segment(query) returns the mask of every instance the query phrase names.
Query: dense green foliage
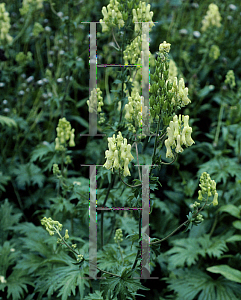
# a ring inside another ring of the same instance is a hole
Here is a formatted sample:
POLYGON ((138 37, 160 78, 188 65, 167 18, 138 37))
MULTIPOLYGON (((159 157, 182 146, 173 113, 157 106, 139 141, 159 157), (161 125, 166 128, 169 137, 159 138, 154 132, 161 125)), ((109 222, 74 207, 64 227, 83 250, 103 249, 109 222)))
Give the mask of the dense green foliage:
MULTIPOLYGON (((191 103, 186 106, 166 106, 165 101, 173 97, 173 91, 165 82, 156 94, 150 89, 154 102, 160 95, 165 95, 159 115, 163 118, 162 123, 152 122, 151 134, 160 133, 159 139, 154 136, 135 140, 131 126, 125 119, 125 105, 133 87, 133 68, 114 67, 98 68, 97 77, 97 87, 102 91, 103 101, 101 121, 98 125, 98 133, 106 135, 97 137, 86 136, 89 132, 89 114, 87 102, 89 98, 89 24, 80 22, 99 21, 102 17, 102 7, 108 5, 107 1, 50 0, 42 1, 15 1, 5 0, 5 8, 9 15, 9 28, 7 15, 0 9, 0 28, 7 28, 7 32, 0 34, 0 129, 0 299, 20 300, 43 299, 99 299, 146 299, 207 300, 240 299, 241 289, 241 82, 241 6, 239 1, 201 1, 197 3, 185 0, 149 1, 155 25, 150 32, 150 74, 152 86, 171 73, 171 59, 175 62, 178 79, 184 78, 191 103), (109 136, 117 135, 119 130, 131 145, 137 140, 138 157, 132 147, 133 160, 129 164, 130 176, 124 178, 117 172, 112 172, 101 166, 97 166, 97 206, 102 207, 141 207, 142 190, 139 169, 135 165, 159 165, 152 168, 150 174, 150 255, 150 275, 159 279, 133 279, 141 277, 141 210, 102 211, 97 213, 98 276, 106 279, 89 280, 89 167, 80 165, 104 165, 109 136), (166 155, 166 148, 163 139, 167 137, 167 127, 174 114, 188 115, 194 144, 175 155, 173 162, 166 155), (203 209, 191 209, 199 197, 199 177, 206 171, 215 182, 218 195, 218 206, 205 204, 203 209), (202 30, 202 22, 211 2, 218 4, 222 25, 202 30), (50 235, 41 222, 45 216, 63 224, 62 238, 50 235), (165 64, 158 52, 159 46, 164 40, 172 45, 165 64), (61 139, 61 134, 55 129, 69 124, 59 125, 59 120, 65 117, 70 123, 69 136, 61 139), (163 74, 160 80, 153 75, 163 74), (203 215, 197 220, 199 211, 203 215), (56 149, 56 136, 59 144, 56 149)), ((101 24, 97 24, 97 64, 123 64, 123 50, 132 42, 135 32, 131 18, 132 8, 137 8, 140 2, 136 0, 129 1, 119 0, 126 24, 124 32, 116 26, 112 31, 102 32, 101 24)), ((134 76, 141 86, 141 74, 136 72, 134 76)), ((137 58, 141 55, 136 48, 137 58)))

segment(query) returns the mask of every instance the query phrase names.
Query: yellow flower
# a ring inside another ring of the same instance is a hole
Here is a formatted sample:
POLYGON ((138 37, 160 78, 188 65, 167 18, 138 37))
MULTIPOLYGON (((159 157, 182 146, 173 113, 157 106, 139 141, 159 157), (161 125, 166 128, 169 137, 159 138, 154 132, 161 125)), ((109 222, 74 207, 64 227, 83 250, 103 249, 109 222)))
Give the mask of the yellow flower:
POLYGON ((75 145, 74 138, 75 136, 72 128, 72 132, 70 136, 69 145, 70 147, 74 147, 75 145))
POLYGON ((127 159, 126 157, 124 164, 124 170, 123 175, 124 177, 129 176, 131 175, 128 167, 129 161, 128 157, 127 159))
POLYGON ((120 167, 119 163, 118 154, 118 150, 115 150, 114 155, 114 162, 113 167, 117 169, 120 167))
POLYGON ((218 6, 216 4, 212 3, 211 3, 208 8, 208 10, 206 15, 202 21, 202 26, 201 31, 205 32, 208 28, 213 26, 217 27, 221 27, 221 19, 222 19, 220 15, 218 6))
POLYGON ((174 156, 171 149, 170 144, 170 142, 168 138, 166 141, 165 139, 165 145, 167 150, 166 154, 166 158, 169 158, 167 157, 172 158, 174 157, 174 156))
POLYGON ((179 153, 184 151, 180 144, 180 135, 177 135, 177 146, 175 150, 177 154, 178 153, 179 153))
POLYGON ((164 42, 159 45, 159 50, 161 53, 166 52, 164 53, 169 53, 171 45, 171 44, 166 42, 165 40, 164 42))
POLYGON ((64 238, 67 239, 69 239, 68 229, 66 229, 64 238))
POLYGON ((218 205, 218 194, 216 191, 213 199, 213 203, 212 201, 213 205, 214 206, 218 205))

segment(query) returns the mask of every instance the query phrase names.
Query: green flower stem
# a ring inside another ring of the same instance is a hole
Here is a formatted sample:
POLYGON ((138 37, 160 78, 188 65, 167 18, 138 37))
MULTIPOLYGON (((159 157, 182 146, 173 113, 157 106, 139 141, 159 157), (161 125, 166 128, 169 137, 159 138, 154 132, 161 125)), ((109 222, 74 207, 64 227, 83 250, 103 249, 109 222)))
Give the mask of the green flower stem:
POLYGON ((133 188, 140 186, 142 186, 142 184, 140 184, 133 186, 126 183, 124 181, 121 176, 120 171, 119 169, 119 175, 122 182, 127 186, 133 188))
POLYGON ((64 179, 64 163, 65 151, 63 151, 61 157, 61 174, 63 177, 64 179))
POLYGON ((105 86, 106 96, 108 100, 108 103, 111 103, 111 98, 109 90, 109 81, 108 68, 106 68, 105 77, 105 86))
MULTIPOLYGON (((175 233, 182 227, 190 222, 191 221, 187 220, 184 222, 172 232, 167 236, 164 238, 155 242, 150 243, 149 245, 151 245, 160 243, 164 241, 170 237, 175 233)), ((206 201, 202 208, 196 212, 193 216, 194 217, 196 217, 204 208, 207 204, 207 201, 206 201)))
MULTIPOLYGON (((104 243, 104 232, 103 234, 104 226, 103 227, 104 220, 104 212, 105 211, 101 210, 101 249, 103 249, 104 243)), ((114 183, 115 179, 115 174, 114 174, 110 183, 109 184, 108 189, 106 194, 105 199, 102 205, 102 207, 104 207, 106 203, 111 189, 114 183)))
MULTIPOLYGON (((122 66, 124 62, 123 57, 124 42, 126 33, 126 30, 124 30, 124 34, 122 35, 121 52, 121 64, 122 66)), ((121 70, 121 76, 122 80, 121 87, 121 99, 123 99, 124 91, 124 86, 123 77, 124 67, 122 67, 121 70)), ((123 106, 124 104, 122 100, 121 103, 121 108, 120 115, 119 124, 121 123, 123 110, 123 106)))
POLYGON ((117 242, 118 244, 118 249, 120 250, 121 258, 121 259, 124 264, 124 261, 121 249, 119 242, 117 242))
POLYGON ((218 222, 218 215, 216 214, 214 221, 214 222, 210 231, 209 236, 211 237, 215 229, 218 222))
MULTIPOLYGON (((61 115, 62 119, 64 117, 65 103, 66 96, 68 92, 70 84, 70 68, 68 68, 68 79, 66 83, 64 94, 61 104, 61 115)), ((71 19, 70 6, 70 2, 68 2, 68 15, 67 32, 68 52, 70 55, 70 22, 69 20, 71 19)))
MULTIPOLYGON (((141 248, 141 239, 140 241, 141 237, 141 234, 142 220, 141 212, 139 212, 139 241, 140 239, 139 245, 141 248)), ((139 256, 141 251, 142 250, 138 249, 135 259, 134 264, 133 262, 132 270, 134 270, 136 266, 138 259, 139 256)))
POLYGON ((216 147, 218 143, 219 135, 221 127, 223 112, 225 104, 222 102, 219 113, 218 122, 218 123, 216 131, 215 138, 213 144, 214 147, 216 147))
POLYGON ((61 104, 61 115, 62 119, 64 117, 65 103, 66 96, 68 92, 70 85, 70 69, 68 69, 68 78, 66 84, 63 98, 61 104))
POLYGON ((150 169, 150 175, 153 168, 153 161, 156 154, 157 144, 159 136, 160 124, 161 120, 160 116, 159 118, 157 128, 156 133, 154 145, 154 148, 152 158, 152 165, 150 169))
POLYGON ((55 15, 59 17, 55 9, 54 8, 55 3, 52 3, 52 0, 48 1, 50 2, 50 7, 52 11, 55 15))
MULTIPOLYGON (((57 228, 54 226, 52 227, 54 228, 56 232, 59 236, 62 241, 74 254, 79 255, 79 253, 74 250, 71 246, 69 246, 61 235, 57 228)), ((104 273, 106 273, 112 275, 116 277, 122 277, 116 274, 111 273, 103 270, 97 267, 98 270, 104 273)), ((83 260, 85 260, 84 257, 83 260)))
POLYGON ((42 75, 43 77, 45 73, 44 71, 44 68, 42 59, 40 49, 40 45, 38 40, 35 41, 35 46, 37 58, 40 68, 42 75))
POLYGON ((174 161, 175 163, 175 161, 177 158, 178 155, 175 151, 174 153, 174 157, 175 155, 174 159, 170 162, 169 163, 161 162, 161 164, 168 165, 172 164, 174 161))
POLYGON ((62 241, 74 254, 79 255, 79 253, 78 253, 70 246, 69 246, 61 235, 57 228, 54 226, 52 227, 54 228, 56 232, 59 236, 62 241))
POLYGON ((52 63, 51 55, 49 54, 51 47, 50 40, 49 36, 46 36, 46 42, 47 50, 47 54, 48 64, 52 63))
POLYGON ((135 144, 136 152, 137 159, 138 169, 139 177, 140 181, 142 181, 141 177, 140 166, 139 162, 138 149, 136 139, 136 135, 135 137, 135 142, 132 146, 135 144))
POLYGON ((26 222, 28 221, 26 216, 24 212, 24 207, 20 196, 18 190, 14 181, 15 180, 11 180, 12 186, 13 184, 14 191, 16 195, 19 205, 19 206, 21 209, 23 213, 24 218, 26 222))
POLYGON ((115 42, 118 48, 114 48, 119 51, 120 49, 120 47, 117 41, 116 40, 113 30, 113 27, 112 30, 112 35, 115 42))
POLYGON ((14 44, 23 34, 28 27, 32 17, 32 12, 33 11, 29 10, 28 15, 23 27, 22 28, 18 35, 13 39, 12 44, 14 44))
POLYGON ((98 270, 104 273, 109 274, 113 276, 121 278, 121 276, 116 274, 114 274, 110 272, 105 271, 97 267, 98 270))

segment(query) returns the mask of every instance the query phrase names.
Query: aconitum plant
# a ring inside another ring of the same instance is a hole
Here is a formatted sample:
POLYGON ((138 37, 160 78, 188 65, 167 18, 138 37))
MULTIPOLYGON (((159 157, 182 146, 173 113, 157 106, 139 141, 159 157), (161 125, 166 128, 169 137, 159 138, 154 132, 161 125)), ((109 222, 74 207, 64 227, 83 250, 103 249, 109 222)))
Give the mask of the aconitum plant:
MULTIPOLYGON (((100 21, 103 34, 108 34, 113 37, 114 48, 121 54, 120 61, 123 65, 121 71, 116 73, 115 83, 119 85, 112 99, 114 103, 108 105, 116 110, 112 114, 104 98, 104 94, 110 91, 101 90, 99 86, 90 91, 90 96, 87 102, 90 114, 96 114, 102 127, 101 131, 107 134, 108 147, 103 154, 104 161, 102 175, 110 177, 108 191, 112 190, 114 182, 119 179, 123 187, 118 184, 118 189, 130 187, 131 201, 124 200, 123 204, 131 209, 132 202, 140 209, 142 205, 141 201, 143 189, 146 188, 144 182, 145 175, 141 171, 142 166, 139 162, 139 145, 143 142, 147 143, 153 138, 154 145, 152 149, 151 164, 148 175, 149 191, 151 185, 153 190, 157 188, 157 183, 162 179, 154 176, 154 170, 158 168, 163 164, 169 165, 174 162, 179 154, 185 151, 185 147, 190 147, 195 143, 191 135, 193 130, 189 123, 189 115, 178 114, 179 110, 192 102, 188 96, 188 89, 185 85, 184 78, 177 79, 177 68, 174 62, 171 63, 171 74, 169 74, 171 44, 165 41, 160 41, 158 52, 153 64, 153 70, 151 74, 149 107, 145 104, 141 89, 142 83, 141 65, 145 49, 153 62, 153 56, 144 44, 147 35, 142 33, 142 23, 149 23, 149 31, 154 25, 153 20, 153 13, 150 9, 150 5, 136 0, 132 0, 127 4, 122 1, 111 0, 107 7, 102 8, 103 17, 100 21), (134 159, 137 163, 139 178, 134 178, 135 171, 131 164, 134 159), (149 135, 142 131, 146 118, 149 123, 149 135), (164 161, 159 153, 166 149, 166 159, 173 159, 169 162, 164 161), (105 123, 100 122, 102 117, 101 112, 105 112, 105 123), (135 181, 131 185, 123 179, 135 181)), ((130 299, 135 299, 135 292, 142 287, 137 279, 138 284, 134 287, 133 274, 140 274, 140 269, 144 265, 140 250, 146 240, 149 247, 155 247, 170 237, 184 225, 189 229, 194 225, 198 225, 206 219, 201 213, 209 204, 217 205, 218 194, 216 190, 216 184, 205 171, 201 176, 199 196, 192 204, 186 221, 181 224, 171 233, 167 233, 165 238, 159 239, 155 238, 151 239, 142 230, 141 225, 143 221, 141 213, 136 214, 136 221, 139 225, 139 232, 134 235, 131 243, 136 243, 135 254, 134 258, 127 257, 130 250, 127 239, 124 235, 121 227, 116 230, 114 241, 118 246, 114 253, 120 253, 121 257, 119 264, 120 270, 115 267, 111 272, 99 267, 97 262, 96 268, 109 278, 103 279, 103 286, 115 281, 116 290, 111 291, 103 288, 104 295, 110 299, 127 299, 126 297, 132 295, 130 299), (123 277, 129 285, 126 289, 121 288, 123 277)), ((59 228, 53 225, 57 222, 45 217, 41 221, 52 236, 55 231, 60 237, 58 242, 69 249, 75 255, 76 262, 84 266, 90 259, 90 255, 82 252, 69 242, 69 233, 61 234, 59 228)), ((70 138, 69 146, 74 146, 73 140, 74 134, 69 123, 65 119, 61 119, 57 128, 57 134, 55 150, 59 151, 63 148, 66 154, 67 142, 70 138)), ((100 227, 101 250, 105 251, 110 246, 104 243, 104 212, 102 212, 100 227)), ((63 181, 59 167, 55 164, 53 170, 55 177, 63 181)), ((106 202, 111 203, 107 193, 101 208, 105 208, 106 202)))
POLYGON ((75 0, 24 0, 0 2, 0 85, 2 100, 0 104, 0 141, 1 145, 0 168, 0 298, 11 300, 31 299, 110 300, 137 299, 142 296, 147 299, 238 300, 240 293, 241 264, 239 257, 240 230, 241 156, 240 139, 241 125, 241 91, 239 53, 241 42, 238 31, 241 9, 237 0, 212 3, 208 0, 198 1, 156 1, 152 5, 140 0, 109 0, 104 4, 94 0, 83 1, 75 0), (150 283, 155 287, 147 292, 150 283))

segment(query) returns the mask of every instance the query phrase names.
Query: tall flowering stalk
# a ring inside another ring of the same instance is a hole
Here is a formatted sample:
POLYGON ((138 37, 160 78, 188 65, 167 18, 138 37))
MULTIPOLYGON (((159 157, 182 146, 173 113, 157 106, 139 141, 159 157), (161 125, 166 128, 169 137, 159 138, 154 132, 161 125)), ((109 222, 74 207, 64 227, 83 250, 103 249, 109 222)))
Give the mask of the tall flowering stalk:
POLYGON ((9 34, 9 30, 11 26, 10 23, 9 13, 6 11, 5 7, 5 3, 0 3, 0 46, 6 44, 11 44, 11 43, 13 39, 9 34))
POLYGON ((215 4, 213 3, 209 5, 208 10, 203 20, 202 21, 202 26, 201 31, 206 32, 208 28, 217 27, 221 27, 221 19, 222 21, 221 15, 220 15, 218 6, 215 4))

